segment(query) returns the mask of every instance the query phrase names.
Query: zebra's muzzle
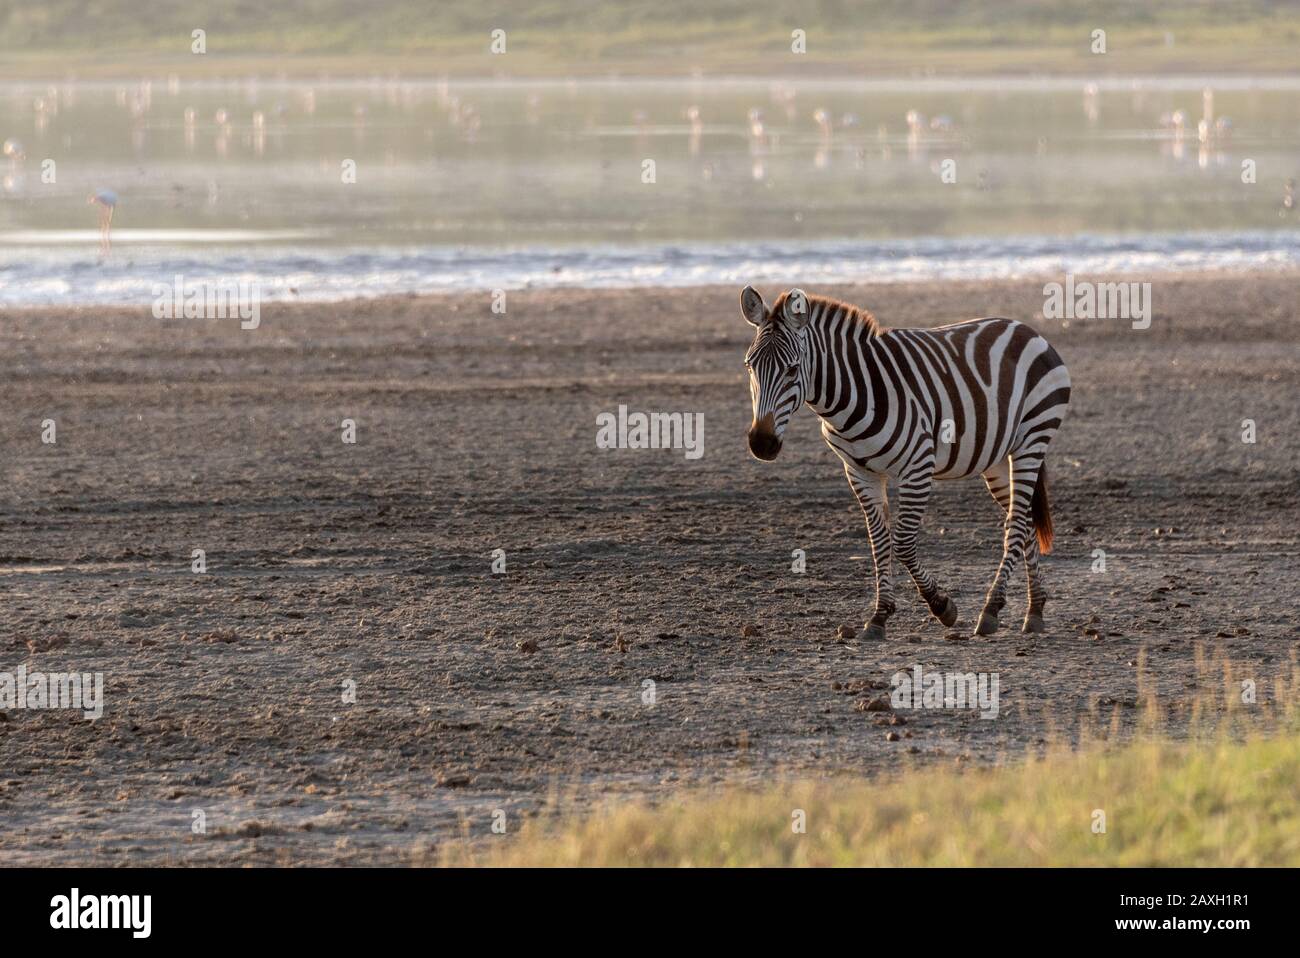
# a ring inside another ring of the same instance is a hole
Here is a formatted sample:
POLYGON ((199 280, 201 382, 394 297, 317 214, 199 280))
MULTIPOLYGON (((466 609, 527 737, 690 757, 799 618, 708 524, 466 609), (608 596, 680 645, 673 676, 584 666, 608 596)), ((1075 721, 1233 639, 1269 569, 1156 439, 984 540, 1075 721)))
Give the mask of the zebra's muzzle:
POLYGON ((760 420, 754 421, 747 435, 750 452, 758 459, 765 461, 771 461, 777 458, 782 446, 782 441, 774 432, 774 416, 769 413, 760 420))

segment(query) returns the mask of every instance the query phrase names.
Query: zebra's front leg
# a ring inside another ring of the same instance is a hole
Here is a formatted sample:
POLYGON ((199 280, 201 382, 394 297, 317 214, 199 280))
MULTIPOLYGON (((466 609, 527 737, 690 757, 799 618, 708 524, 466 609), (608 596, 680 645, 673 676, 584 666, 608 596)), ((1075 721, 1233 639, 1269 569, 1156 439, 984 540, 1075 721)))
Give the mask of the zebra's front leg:
POLYGON ((887 513, 886 482, 885 477, 857 471, 846 465, 846 475, 864 513, 873 561, 876 592, 875 610, 857 638, 869 640, 884 640, 886 622, 896 609, 892 591, 891 574, 892 565, 891 542, 887 513))
POLYGON ((999 627, 999 614, 1006 604, 1005 593, 1006 582, 1024 556, 1031 525, 1031 504, 1042 459, 1041 454, 1022 453, 1012 458, 1011 469, 1010 505, 1004 521, 1004 539, 1003 556, 975 630, 975 634, 985 636, 995 633, 999 627))
POLYGON ((916 544, 922 519, 933 487, 933 460, 904 475, 898 483, 898 511, 892 523, 893 547, 897 557, 910 574, 920 595, 933 615, 947 628, 956 623, 958 615, 957 608, 949 596, 939 588, 935 579, 921 564, 917 555, 916 544))

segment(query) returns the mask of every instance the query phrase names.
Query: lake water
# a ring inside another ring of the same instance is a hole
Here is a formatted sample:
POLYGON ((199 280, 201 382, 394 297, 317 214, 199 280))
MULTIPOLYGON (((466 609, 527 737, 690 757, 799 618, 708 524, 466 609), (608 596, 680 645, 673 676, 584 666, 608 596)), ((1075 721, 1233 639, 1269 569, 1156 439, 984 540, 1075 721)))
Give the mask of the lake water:
POLYGON ((1216 268, 1274 269, 1300 266, 1300 215, 1286 181, 1300 176, 1300 79, 1167 78, 1156 80, 1019 80, 774 83, 742 80, 578 82, 265 82, 0 85, 0 138, 15 141, 0 165, 0 304, 151 302, 154 283, 257 280, 266 299, 333 299, 386 293, 560 285, 687 285, 713 282, 891 280, 1216 268), (96 210, 86 198, 100 188, 116 192, 112 255, 100 257, 96 210), (1243 162, 1257 182, 1243 183, 1243 162))

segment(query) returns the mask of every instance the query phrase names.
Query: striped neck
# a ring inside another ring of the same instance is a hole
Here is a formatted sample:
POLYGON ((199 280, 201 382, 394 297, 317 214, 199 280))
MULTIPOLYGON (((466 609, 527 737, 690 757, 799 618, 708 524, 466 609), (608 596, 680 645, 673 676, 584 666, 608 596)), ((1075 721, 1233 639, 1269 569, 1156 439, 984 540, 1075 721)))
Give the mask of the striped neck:
MULTIPOLYGON (((834 427, 843 424, 837 421, 852 412, 852 405, 845 403, 852 391, 844 380, 848 365, 844 359, 846 351, 858 351, 869 364, 876 364, 877 337, 883 330, 868 311, 824 297, 809 297, 810 313, 804 369, 806 379, 805 404, 820 417, 834 427)), ((869 388, 868 383, 854 383, 857 392, 869 388)))

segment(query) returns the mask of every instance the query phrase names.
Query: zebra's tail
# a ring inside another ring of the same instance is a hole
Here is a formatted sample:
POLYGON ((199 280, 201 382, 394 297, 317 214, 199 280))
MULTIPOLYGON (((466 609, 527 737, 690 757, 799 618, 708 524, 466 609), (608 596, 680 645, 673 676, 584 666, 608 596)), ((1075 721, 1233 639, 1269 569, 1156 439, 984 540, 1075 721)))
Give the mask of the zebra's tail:
POLYGON ((1034 492, 1031 502, 1031 515, 1039 546, 1040 554, 1046 555, 1051 552, 1054 534, 1047 489, 1047 472, 1045 461, 1040 467, 1034 492))

